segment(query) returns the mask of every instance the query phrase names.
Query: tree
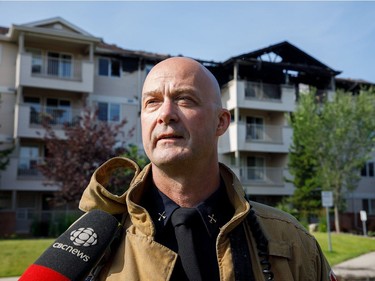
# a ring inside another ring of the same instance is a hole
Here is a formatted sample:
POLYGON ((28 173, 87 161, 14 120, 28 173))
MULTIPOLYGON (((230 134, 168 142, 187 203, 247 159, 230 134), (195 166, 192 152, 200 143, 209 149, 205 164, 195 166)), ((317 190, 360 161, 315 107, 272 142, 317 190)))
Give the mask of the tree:
MULTIPOLYGON (((129 169, 125 171, 122 167, 118 169, 113 171, 108 183, 107 190, 114 194, 119 195, 123 194, 129 186, 134 176, 134 171, 129 169)), ((127 146, 126 151, 121 155, 121 156, 132 160, 137 163, 142 170, 150 161, 144 153, 141 153, 136 145, 131 144, 127 146)))
MULTIPOLYGON (((8 165, 10 161, 9 157, 11 153, 12 153, 14 149, 14 145, 13 145, 9 148, 1 149, 0 152, 0 171, 5 170, 7 165, 8 165)), ((1 98, 1 94, 0 97, 0 104, 2 103, 1 98)), ((0 144, 1 145, 2 145, 1 141, 0 144)))
POLYGON ((316 135, 319 130, 318 123, 318 105, 313 98, 306 97, 302 97, 296 112, 290 116, 289 121, 293 128, 293 132, 292 143, 289 154, 289 170, 293 176, 293 180, 287 180, 293 183, 296 189, 292 197, 287 200, 292 206, 299 211, 299 219, 307 219, 312 215, 316 216, 321 208, 321 203, 319 194, 317 192, 321 186, 317 173, 318 159, 315 152, 316 148, 309 143, 316 135), (306 126, 307 122, 310 126, 306 126))
POLYGON ((14 150, 14 146, 11 147, 11 148, 0 150, 0 171, 5 170, 7 165, 8 165, 10 161, 9 156, 13 151, 14 150))
MULTIPOLYGON (((126 152, 124 143, 118 144, 117 137, 127 122, 125 119, 116 124, 99 121, 97 117, 97 110, 92 108, 86 107, 83 112, 81 117, 73 123, 64 123, 63 128, 66 138, 61 138, 56 135, 56 132, 49 122, 48 118, 43 120, 43 127, 46 131, 44 138, 46 146, 47 154, 43 164, 38 167, 48 181, 44 184, 55 185, 59 186, 59 191, 55 193, 53 200, 53 205, 71 204, 76 207, 81 197, 83 191, 89 182, 92 174, 102 163, 112 157, 120 155, 126 152)), ((126 137, 130 137, 133 133, 133 130, 129 130, 126 137)))
MULTIPOLYGON (((293 144, 290 150, 291 154, 289 166, 297 188, 296 196, 301 193, 314 191, 319 187, 323 190, 333 191, 336 232, 340 232, 339 213, 344 203, 344 192, 354 190, 360 178, 360 170, 371 155, 375 142, 375 121, 373 117, 375 113, 375 89, 361 90, 359 95, 337 91, 331 101, 324 99, 318 101, 314 92, 302 94, 296 110, 290 119, 290 123, 293 129, 293 144)), ((305 193, 304 197, 309 200, 305 193)))

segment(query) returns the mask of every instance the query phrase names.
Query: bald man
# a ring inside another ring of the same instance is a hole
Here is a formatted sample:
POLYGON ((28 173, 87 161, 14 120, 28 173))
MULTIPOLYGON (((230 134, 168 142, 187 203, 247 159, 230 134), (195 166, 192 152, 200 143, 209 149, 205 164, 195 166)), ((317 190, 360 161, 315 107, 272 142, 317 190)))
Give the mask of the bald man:
POLYGON ((161 62, 152 69, 145 80, 142 94, 141 119, 143 146, 151 163, 140 172, 136 164, 128 159, 115 158, 108 161, 95 172, 80 202, 80 208, 85 211, 98 208, 116 215, 121 215, 124 225, 124 235, 111 258, 106 260, 98 278, 100 280, 188 280, 192 281, 207 280, 280 280, 284 281, 301 280, 322 281, 333 280, 334 276, 316 241, 293 217, 278 210, 253 202, 247 202, 240 182, 232 171, 218 161, 217 143, 220 136, 224 134, 230 124, 230 113, 222 107, 220 89, 215 77, 202 65, 190 58, 176 57, 161 62), (128 191, 121 196, 112 195, 105 189, 106 177, 113 167, 134 167, 136 175, 128 191))

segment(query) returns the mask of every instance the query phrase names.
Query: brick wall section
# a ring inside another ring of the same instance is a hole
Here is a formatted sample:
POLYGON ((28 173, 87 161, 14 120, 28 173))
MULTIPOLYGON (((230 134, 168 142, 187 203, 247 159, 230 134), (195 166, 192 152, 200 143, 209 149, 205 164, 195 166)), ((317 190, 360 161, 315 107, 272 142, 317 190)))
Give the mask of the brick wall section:
POLYGON ((0 213, 0 237, 8 237, 13 234, 15 233, 16 225, 16 213, 13 211, 3 211, 1 212, 0 213))

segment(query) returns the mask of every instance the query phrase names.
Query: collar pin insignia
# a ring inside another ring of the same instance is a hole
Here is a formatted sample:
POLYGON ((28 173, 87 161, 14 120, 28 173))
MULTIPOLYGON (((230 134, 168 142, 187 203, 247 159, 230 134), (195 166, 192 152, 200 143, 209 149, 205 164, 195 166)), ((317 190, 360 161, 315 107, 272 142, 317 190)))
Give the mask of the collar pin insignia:
POLYGON ((212 224, 217 222, 215 218, 214 219, 214 214, 210 215, 208 215, 209 220, 210 218, 209 223, 211 223, 212 224))
POLYGON ((165 212, 166 214, 165 210, 163 213, 158 213, 159 216, 158 221, 161 221, 162 219, 165 220, 166 219, 165 212))

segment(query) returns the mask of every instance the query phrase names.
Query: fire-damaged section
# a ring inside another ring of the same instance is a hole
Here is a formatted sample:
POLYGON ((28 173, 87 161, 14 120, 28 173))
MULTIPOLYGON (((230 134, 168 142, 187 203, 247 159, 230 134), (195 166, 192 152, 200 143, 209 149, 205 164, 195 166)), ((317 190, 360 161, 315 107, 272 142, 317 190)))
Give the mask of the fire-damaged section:
POLYGON ((327 66, 288 42, 286 41, 248 53, 233 57, 221 63, 213 64, 207 67, 215 74, 221 85, 225 84, 229 81, 235 78, 239 80, 244 80, 252 82, 260 82, 270 84, 288 84, 293 85, 304 84, 309 85, 321 90, 333 89, 334 85, 333 81, 335 76, 341 73, 327 66))
POLYGON ((171 56, 169 55, 158 54, 154 53, 141 51, 136 51, 124 49, 112 44, 109 44, 102 42, 98 44, 96 49, 96 53, 102 57, 106 57, 117 60, 117 63, 121 66, 121 70, 124 72, 132 73, 137 71, 141 71, 145 69, 146 65, 154 65, 163 60, 171 56))

